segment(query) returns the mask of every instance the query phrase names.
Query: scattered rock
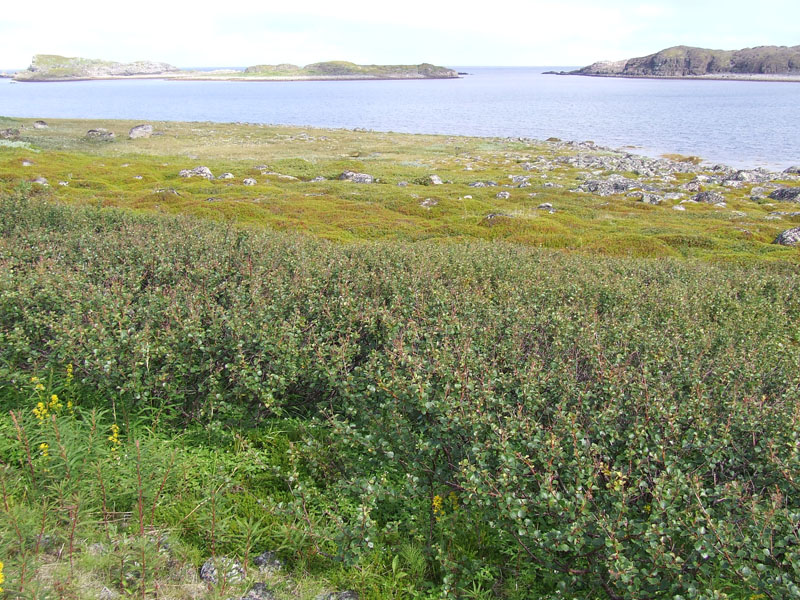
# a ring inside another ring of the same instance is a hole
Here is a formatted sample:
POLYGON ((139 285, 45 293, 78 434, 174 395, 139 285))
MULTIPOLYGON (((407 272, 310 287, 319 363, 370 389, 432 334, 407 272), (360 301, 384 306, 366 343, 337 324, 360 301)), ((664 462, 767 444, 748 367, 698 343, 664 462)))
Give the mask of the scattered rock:
POLYGON ((468 187, 476 188, 493 187, 497 187, 499 183, 492 181, 478 181, 476 182, 468 183, 468 187))
POLYGON ((316 596, 313 600, 358 600, 359 598, 358 594, 353 591, 344 591, 340 592, 324 592, 316 596))
POLYGON ((406 181, 401 181, 397 183, 398 187, 406 187, 410 184, 406 181))
POLYGON ((0 139, 4 139, 13 140, 19 139, 20 135, 20 129, 8 128, 6 129, 0 130, 0 139))
POLYGON ((796 165, 798 166, 791 166, 784 170, 783 173, 786 174, 800 174, 800 165, 796 165))
POLYGON ((685 211, 686 210, 685 206, 684 206, 680 204, 672 206, 673 210, 681 211, 685 211))
POLYGON ((510 199, 511 195, 510 192, 505 191, 501 191, 496 194, 496 198, 499 199, 510 199))
POLYGON ((241 182, 246 186, 253 186, 257 184, 256 180, 252 178, 246 178, 241 182))
POLYGON ((310 180, 310 182, 317 183, 326 181, 326 178, 322 176, 318 176, 310 180))
POLYGON ((69 183, 68 181, 59 181, 58 184, 59 186, 66 187, 70 184, 69 183))
POLYGON ((208 167, 202 166, 198 166, 192 169, 184 169, 179 172, 179 177, 190 178, 194 176, 198 176, 203 177, 209 180, 213 180, 214 176, 208 167))
POLYGON ((428 209, 434 206, 438 205, 438 200, 431 198, 426 198, 422 203, 421 201, 420 206, 424 208, 428 208, 428 209))
POLYGON ((47 123, 42 120, 38 120, 33 122, 33 128, 36 129, 44 129, 49 127, 47 123))
POLYGON ((589 180, 579 186, 575 191, 585 192, 604 197, 617 194, 624 193, 641 186, 638 182, 617 174, 613 174, 604 180, 589 180))
POLYGON ((660 195, 649 192, 643 191, 633 192, 628 196, 636 198, 639 201, 646 204, 655 205, 660 205, 664 198, 660 195))
POLYGON ((98 600, 114 600, 118 595, 117 593, 108 588, 104 586, 100 591, 98 595, 98 600))
POLYGON ((23 159, 21 163, 22 166, 25 167, 33 166, 35 163, 32 161, 27 159, 23 159))
POLYGON ((44 186, 48 186, 49 184, 48 180, 46 178, 42 177, 37 177, 32 180, 32 184, 33 183, 44 186))
POLYGON ((539 210, 551 210, 554 208, 553 207, 552 203, 546 202, 537 206, 538 211, 539 210))
POLYGON ((800 202, 800 187, 793 188, 780 188, 773 191, 768 197, 771 199, 784 202, 800 202))
POLYGON ((790 246, 794 246, 800 244, 800 227, 796 227, 785 231, 779 234, 776 238, 773 243, 776 244, 790 246))
POLYGON ((228 172, 224 172, 217 177, 217 179, 221 179, 225 180, 230 179, 234 179, 234 175, 232 173, 228 172))
POLYGON ((129 134, 129 138, 131 139, 148 138, 152 136, 153 132, 153 126, 148 124, 141 124, 134 127, 130 129, 129 134))
POLYGON ((443 183, 442 179, 437 175, 434 174, 427 177, 424 184, 427 185, 442 185, 443 183))
POLYGON ((90 129, 86 134, 86 138, 93 141, 111 141, 115 139, 115 133, 104 128, 90 129))
POLYGON ((258 582, 260 583, 255 583, 241 599, 242 600, 276 600, 275 596, 265 583, 258 582))
POLYGON ((373 176, 368 174, 362 173, 358 173, 351 171, 345 171, 340 175, 339 180, 350 181, 355 183, 370 184, 374 183, 375 180, 373 176))
POLYGON ((725 200, 724 196, 718 192, 714 191, 705 191, 697 194, 692 197, 692 201, 700 203, 706 203, 715 205, 724 204, 725 200))
POLYGON ((772 211, 768 216, 782 217, 800 217, 800 212, 799 212, 772 211))
POLYGON ((691 193, 696 193, 701 191, 702 187, 701 182, 696 180, 694 180, 684 184, 680 186, 681 189, 691 193))
POLYGON ((252 559, 254 565, 263 573, 268 573, 273 574, 283 569, 283 563, 274 552, 266 551, 252 559))
POLYGON ((219 582, 222 576, 227 583, 241 582, 244 578, 244 572, 241 565, 238 561, 223 556, 216 559, 210 558, 203 564, 200 570, 200 578, 205 581, 215 584, 219 582))

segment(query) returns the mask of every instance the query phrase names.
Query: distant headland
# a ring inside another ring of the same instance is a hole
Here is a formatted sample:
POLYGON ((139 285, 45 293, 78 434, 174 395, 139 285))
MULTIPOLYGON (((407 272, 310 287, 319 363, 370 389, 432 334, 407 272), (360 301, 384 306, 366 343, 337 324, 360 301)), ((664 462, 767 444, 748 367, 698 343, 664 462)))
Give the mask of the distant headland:
POLYGON ((345 61, 333 61, 310 64, 304 67, 288 64, 250 66, 244 69, 221 69, 209 71, 184 70, 162 62, 142 61, 123 63, 94 59, 39 54, 34 56, 28 69, 7 75, 17 81, 36 82, 70 81, 104 79, 146 79, 203 80, 270 81, 327 80, 451 79, 460 77, 458 73, 451 69, 426 63, 415 65, 360 65, 345 61))
POLYGON ((647 56, 617 61, 601 61, 580 69, 568 72, 549 72, 549 74, 595 76, 600 77, 711 79, 775 81, 800 81, 800 46, 763 46, 738 50, 715 50, 685 46, 675 46, 647 56))

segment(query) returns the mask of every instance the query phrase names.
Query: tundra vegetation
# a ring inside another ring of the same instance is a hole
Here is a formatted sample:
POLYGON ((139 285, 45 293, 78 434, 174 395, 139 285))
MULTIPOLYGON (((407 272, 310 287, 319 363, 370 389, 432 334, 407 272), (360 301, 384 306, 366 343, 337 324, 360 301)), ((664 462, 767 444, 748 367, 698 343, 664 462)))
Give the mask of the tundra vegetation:
MULTIPOLYGON (((559 160, 576 150, 561 143, 231 125, 157 123, 151 138, 102 142, 85 139, 87 129, 126 130, 137 123, 56 121, 41 129, 6 120, 22 134, 0 149, 0 571, 6 595, 38 597, 238 598, 260 581, 274 598, 394 598, 771 599, 799 597, 800 333, 798 249, 770 243, 791 221, 791 204, 752 199, 752 185, 724 190, 727 206, 647 204, 621 194, 601 198, 568 190, 584 182, 578 169, 559 160), (530 187, 467 187, 476 180, 506 183, 519 174, 532 175, 530 187), (179 177, 179 170, 202 166, 235 178, 179 177), (197 578, 198 568, 211 556, 219 567, 215 583, 197 578), (378 183, 362 184, 337 179, 344 172, 372 174, 378 183), (256 558, 268 549, 283 565, 266 568, 256 558), (541 157, 554 168, 522 170, 541 157)), ((680 172, 676 186, 695 176, 680 172)))

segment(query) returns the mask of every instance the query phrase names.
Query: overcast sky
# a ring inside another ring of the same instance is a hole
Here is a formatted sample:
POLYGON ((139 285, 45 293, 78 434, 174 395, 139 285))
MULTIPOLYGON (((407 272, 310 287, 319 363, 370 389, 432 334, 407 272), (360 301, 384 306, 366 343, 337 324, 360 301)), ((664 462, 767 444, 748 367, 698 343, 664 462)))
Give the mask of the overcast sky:
POLYGON ((668 46, 683 44, 730 50, 759 45, 800 45, 800 0, 675 0, 667 2, 562 0, 497 0, 493 1, 409 0, 387 3, 376 0, 333 2, 329 0, 248 0, 229 2, 153 0, 119 3, 108 0, 42 0, 30 3, 11 0, 0 9, 0 68, 27 68, 33 54, 44 53, 128 61, 144 59, 165 61, 178 66, 236 66, 288 62, 302 65, 323 60, 348 60, 360 63, 432 63, 450 66, 506 65, 580 66, 602 59, 619 59, 649 54, 668 46))

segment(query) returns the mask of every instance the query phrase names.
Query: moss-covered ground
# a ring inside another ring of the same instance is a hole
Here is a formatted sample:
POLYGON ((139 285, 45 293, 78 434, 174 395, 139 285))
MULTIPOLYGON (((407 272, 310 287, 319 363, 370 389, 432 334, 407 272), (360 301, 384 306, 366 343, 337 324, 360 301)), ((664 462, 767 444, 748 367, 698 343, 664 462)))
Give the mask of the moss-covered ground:
MULTIPOLYGON (((687 203, 685 211, 672 210, 677 200, 653 206, 622 195, 603 197, 572 191, 587 173, 556 160, 577 151, 556 143, 487 138, 399 134, 244 124, 154 122, 156 135, 148 139, 128 140, 127 132, 137 121, 49 121, 48 129, 33 129, 32 120, 2 119, 1 127, 21 127, 21 140, 0 148, 0 189, 6 190, 41 176, 51 185, 37 191, 65 203, 113 206, 144 212, 191 215, 248 226, 299 232, 343 242, 374 240, 414 241, 428 239, 447 241, 474 239, 497 240, 580 253, 654 257, 679 256, 721 260, 798 260, 797 251, 771 244, 778 233, 800 222, 800 217, 766 218, 773 211, 794 212, 797 205, 749 200, 753 183, 737 189, 724 189, 727 207, 687 203), (214 174, 233 172, 235 179, 209 181, 200 177, 180 178, 179 170, 207 165, 214 174), (346 170, 372 174, 379 183, 357 184, 337 179, 346 170), (117 133, 113 142, 87 140, 86 130, 102 126, 117 133), (520 166, 542 157, 553 164, 551 169, 526 171, 520 166), (531 187, 517 189, 510 176, 530 176, 531 187), (470 188, 469 182, 495 180, 500 187, 470 188), (439 175, 444 185, 423 185, 429 175, 439 175), (556 212, 537 209, 542 203, 551 203, 556 212), (496 198, 498 191, 509 191, 509 199, 496 198), (254 186, 242 185, 245 177, 257 180, 254 186)), ((675 187, 695 177, 691 174, 677 174, 675 187)))

